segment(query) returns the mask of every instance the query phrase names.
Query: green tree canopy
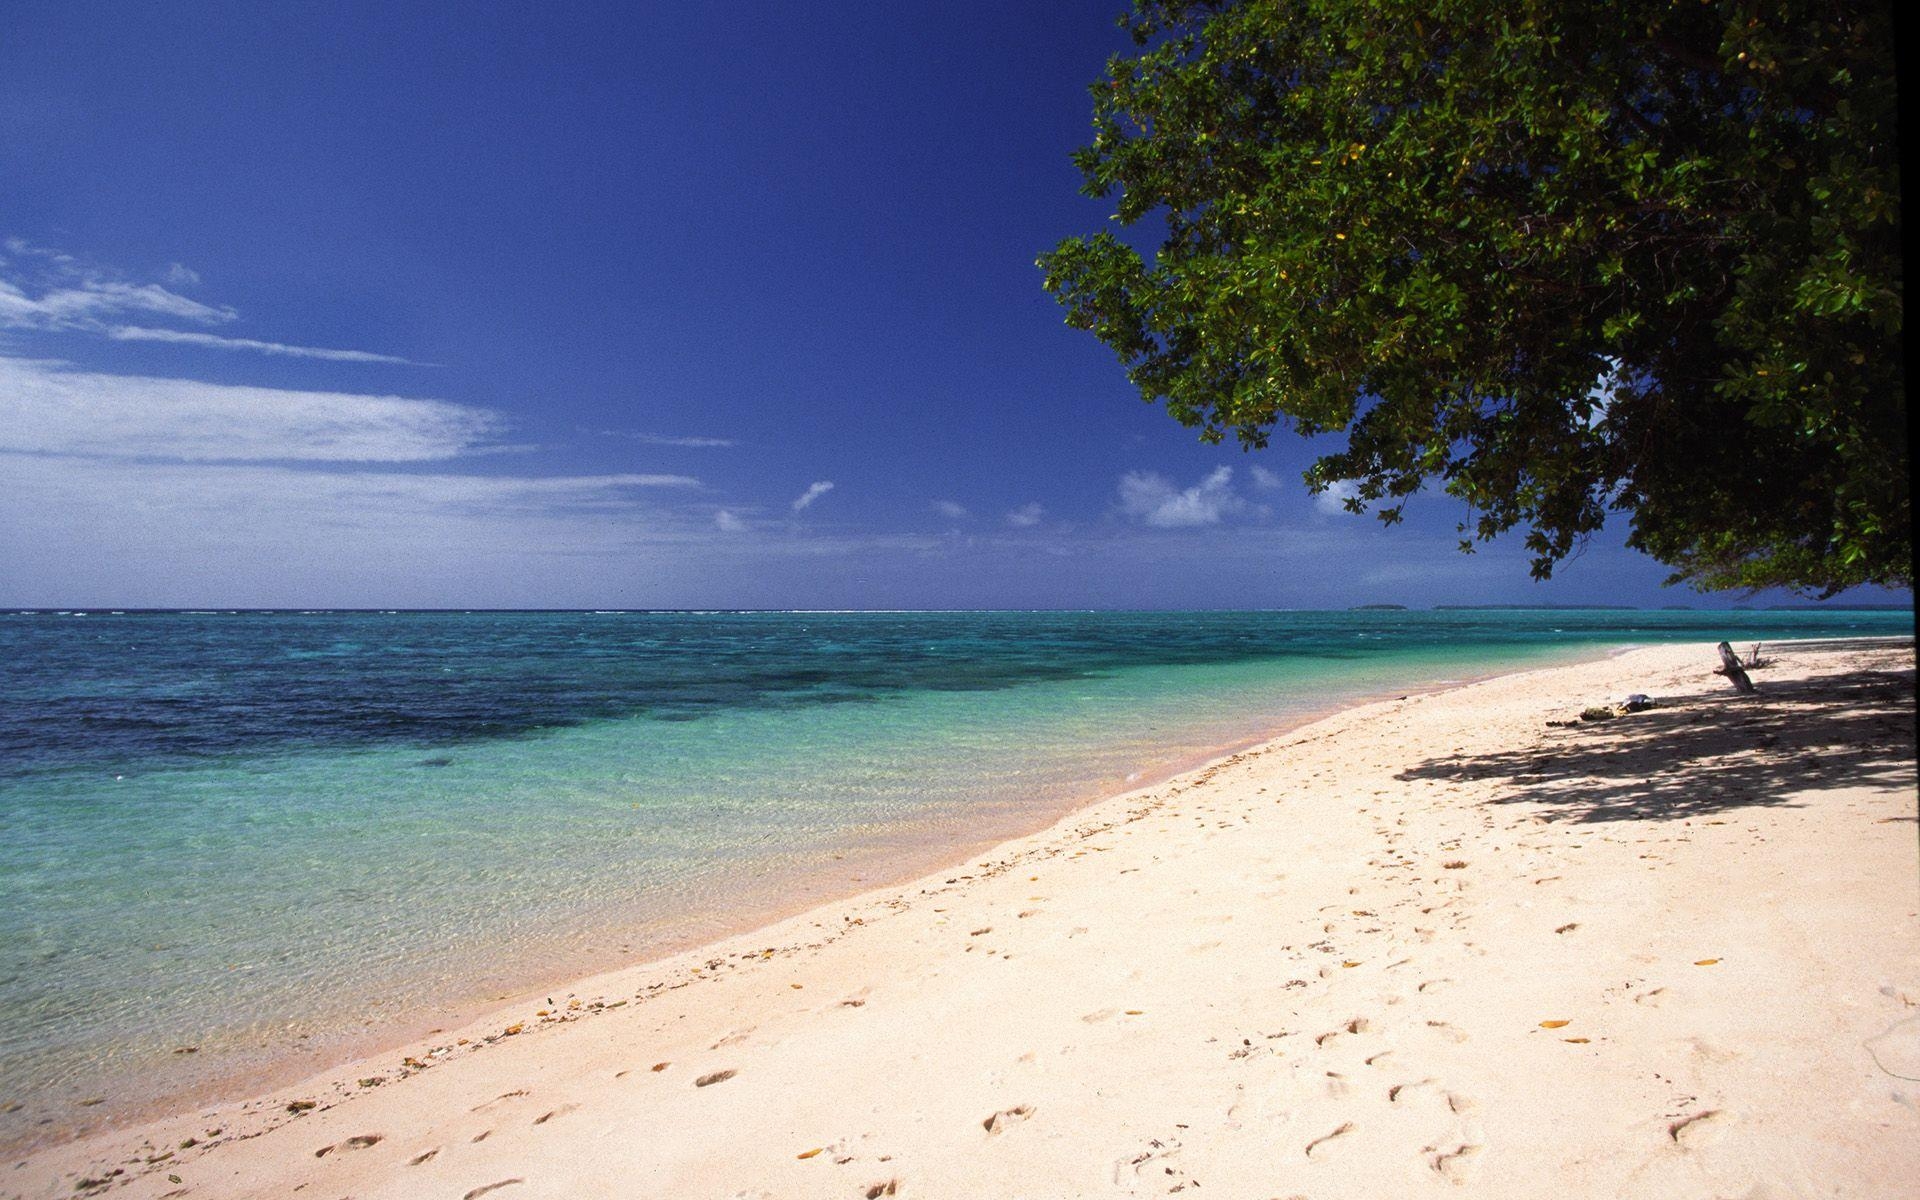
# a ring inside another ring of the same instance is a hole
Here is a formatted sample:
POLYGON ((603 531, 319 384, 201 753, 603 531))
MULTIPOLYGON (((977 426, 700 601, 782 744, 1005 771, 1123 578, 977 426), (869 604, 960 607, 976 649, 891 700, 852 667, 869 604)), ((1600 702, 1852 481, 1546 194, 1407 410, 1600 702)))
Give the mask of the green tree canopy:
POLYGON ((1392 521, 1430 479, 1467 504, 1462 549, 1520 526, 1541 578, 1617 511, 1630 521, 1629 541, 1699 588, 1794 587, 1828 594, 1859 583, 1912 586, 1904 385, 1897 103, 1890 7, 1867 0, 1139 0, 1126 24, 1140 49, 1093 87, 1095 138, 1075 156, 1092 196, 1113 197, 1121 224, 1163 212, 1167 236, 1150 259, 1110 232, 1066 241, 1039 261, 1071 324, 1092 331, 1118 354, 1141 393, 1208 439, 1264 448, 1277 427, 1346 438, 1306 473, 1314 490, 1351 480, 1354 507, 1392 521))

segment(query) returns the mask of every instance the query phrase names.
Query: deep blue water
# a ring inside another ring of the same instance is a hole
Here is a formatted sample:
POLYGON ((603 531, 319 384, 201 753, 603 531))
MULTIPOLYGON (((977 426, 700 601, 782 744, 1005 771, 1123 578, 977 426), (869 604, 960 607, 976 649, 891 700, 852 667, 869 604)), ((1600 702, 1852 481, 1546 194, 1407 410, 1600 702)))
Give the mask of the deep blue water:
POLYGON ((1134 667, 1213 664, 1260 658, 1309 658, 1331 663, 1447 648, 1573 645, 1601 640, 1748 639, 1912 631, 1910 613, 1756 613, 1479 610, 1454 612, 785 614, 775 613, 166 613, 0 616, 0 776, 17 777, 61 769, 130 771, 258 753, 383 746, 435 749, 605 720, 693 721, 720 711, 871 702, 909 692, 989 691, 1134 667))

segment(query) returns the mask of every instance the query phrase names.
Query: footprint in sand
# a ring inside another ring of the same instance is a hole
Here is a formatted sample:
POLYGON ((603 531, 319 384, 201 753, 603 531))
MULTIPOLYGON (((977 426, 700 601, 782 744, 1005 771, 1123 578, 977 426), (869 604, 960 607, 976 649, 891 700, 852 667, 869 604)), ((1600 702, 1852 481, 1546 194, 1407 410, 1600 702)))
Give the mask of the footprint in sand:
POLYGON ((1456 982, 1450 978, 1440 978, 1421 982, 1416 989, 1422 994, 1442 989, 1456 982))
MULTIPOLYGON (((1910 1080, 1920 1076, 1920 1017, 1908 1017, 1895 1022, 1862 1044, 1883 1072, 1910 1080)), ((1880 989, 1881 994, 1905 1006, 1915 1003, 1900 989, 1887 985, 1880 989)))
POLYGON ((1697 1149, 1708 1144, 1719 1136, 1730 1122, 1729 1115, 1720 1110, 1705 1110, 1669 1124, 1668 1132, 1672 1141, 1684 1149, 1697 1149))
POLYGON ((1156 1184, 1171 1184, 1170 1190, 1183 1190, 1186 1185, 1185 1173, 1176 1163, 1182 1147, 1178 1138, 1150 1139, 1145 1149, 1116 1161, 1113 1174, 1115 1186, 1127 1187, 1129 1174, 1140 1180, 1153 1179, 1156 1184))
POLYGON ((557 1117, 563 1116, 577 1109, 579 1105, 568 1103, 549 1111, 534 1119, 533 1125, 542 1125, 557 1117))
POLYGON ((313 1152, 316 1158, 324 1157, 336 1151, 343 1152, 368 1148, 383 1140, 383 1135, 376 1133, 355 1136, 338 1143, 323 1147, 313 1152))
POLYGON ((1694 1056, 1703 1061, 1711 1063, 1722 1063, 1734 1061, 1744 1057, 1739 1051, 1715 1044, 1704 1039, 1696 1037, 1686 1039, 1693 1049, 1694 1056))
POLYGON ((524 1179, 516 1177, 477 1187, 465 1193, 461 1200, 476 1200, 480 1197, 506 1187, 525 1183, 524 1179))
POLYGON ((1461 1144, 1451 1150, 1436 1154, 1429 1162, 1433 1170, 1455 1185, 1465 1184, 1471 1176, 1475 1159, 1484 1148, 1477 1144, 1461 1144))
POLYGON ((1034 1108, 1030 1105, 1023 1104, 995 1112, 983 1121, 983 1127, 989 1135, 1001 1132, 1013 1123, 1026 1120, 1032 1115, 1034 1108))
POLYGON ((899 1184, 899 1179, 895 1178, 870 1185, 863 1194, 866 1200, 879 1200, 880 1197, 897 1195, 899 1184))
POLYGON ((1659 1007, 1664 1003, 1666 995, 1666 988, 1655 988, 1648 991, 1639 993, 1634 996, 1634 1003, 1650 1007, 1659 1007))
POLYGON ((416 1156, 409 1161, 408 1166, 417 1166, 422 1165, 436 1157, 439 1152, 438 1148, 432 1148, 416 1156))
POLYGON ((1325 1159, 1339 1146, 1340 1141, 1353 1132, 1355 1127, 1351 1121, 1342 1124, 1327 1134, 1308 1143, 1303 1150, 1308 1158, 1318 1161, 1325 1159))

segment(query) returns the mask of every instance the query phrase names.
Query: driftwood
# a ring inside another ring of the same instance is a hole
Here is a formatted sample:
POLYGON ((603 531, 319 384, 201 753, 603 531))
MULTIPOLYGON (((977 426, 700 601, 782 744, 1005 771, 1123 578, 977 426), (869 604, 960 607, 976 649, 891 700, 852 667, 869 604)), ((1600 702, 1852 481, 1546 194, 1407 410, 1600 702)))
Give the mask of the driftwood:
POLYGON ((1722 642, 1717 646, 1722 665, 1713 672, 1725 676, 1740 693, 1752 693, 1757 690, 1728 642, 1722 642))

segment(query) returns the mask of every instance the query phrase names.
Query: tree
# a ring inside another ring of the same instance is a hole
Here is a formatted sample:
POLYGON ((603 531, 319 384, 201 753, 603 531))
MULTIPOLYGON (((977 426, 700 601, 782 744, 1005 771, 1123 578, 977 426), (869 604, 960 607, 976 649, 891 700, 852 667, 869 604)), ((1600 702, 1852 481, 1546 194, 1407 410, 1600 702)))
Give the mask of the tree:
POLYGON ((1867 0, 1142 0, 1123 22, 1140 49, 1095 86, 1094 139, 1075 156, 1091 196, 1113 198, 1123 227, 1164 212, 1167 236, 1150 260, 1114 232, 1067 240, 1039 262, 1071 325, 1092 331, 1118 354, 1141 393, 1207 439, 1265 448, 1277 427, 1346 438, 1306 473, 1313 491, 1347 482, 1351 508, 1397 522, 1408 498, 1434 480, 1467 505, 1461 548, 1520 527, 1542 578, 1617 511, 1629 520, 1629 540, 1699 589, 1787 586, 1828 595, 1858 583, 1912 586, 1904 382, 1897 106, 1890 7, 1867 0))

